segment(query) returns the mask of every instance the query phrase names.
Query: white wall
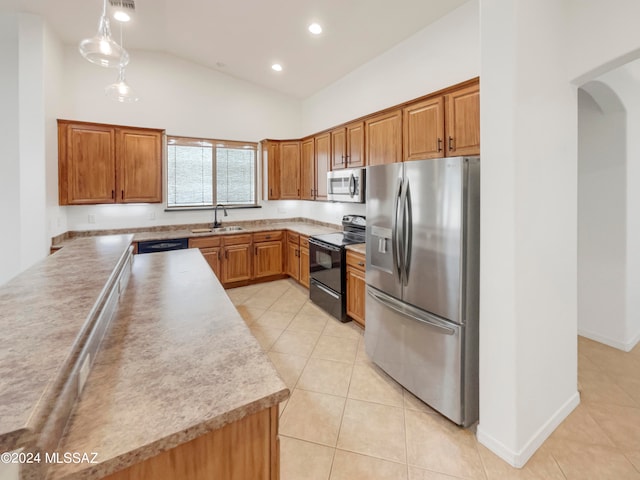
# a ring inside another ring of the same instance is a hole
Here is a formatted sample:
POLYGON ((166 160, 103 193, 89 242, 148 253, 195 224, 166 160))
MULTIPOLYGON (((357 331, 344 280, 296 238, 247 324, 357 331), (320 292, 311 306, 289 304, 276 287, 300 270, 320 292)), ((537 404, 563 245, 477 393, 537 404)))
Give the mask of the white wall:
MULTIPOLYGON (((608 106, 606 92, 623 105, 618 108, 626 111, 626 138, 622 137, 622 147, 625 151, 625 176, 622 181, 621 192, 625 194, 625 230, 621 233, 622 239, 621 243, 624 247, 625 267, 623 286, 625 301, 623 306, 624 316, 613 317, 608 321, 602 320, 596 333, 601 335, 599 340, 617 348, 628 351, 640 341, 640 297, 637 293, 640 289, 640 253, 636 247, 640 242, 640 219, 634 206, 640 205, 640 138, 634 133, 640 130, 640 59, 600 76, 595 82, 590 82, 584 86, 601 105, 608 106), (599 90, 594 88, 593 85, 600 86, 599 90), (611 330, 605 327, 611 323, 611 330)), ((612 254, 601 250, 599 258, 606 258, 612 254)), ((608 144, 606 152, 607 158, 611 156, 609 152, 612 147, 608 144)))
POLYGON ((567 17, 563 1, 554 0, 526 1, 500 0, 481 0, 481 143, 482 171, 480 357, 480 420, 477 432, 478 440, 515 466, 523 465, 553 430, 579 402, 577 390, 577 321, 576 302, 577 210, 576 91, 570 87, 567 76, 565 50, 567 17))
POLYGON ((0 241, 0 256, 1 260, 0 283, 4 282, 44 257, 48 252, 45 188, 46 178, 45 146, 44 35, 44 23, 40 17, 26 14, 0 16, 0 55, 3 66, 2 72, 0 126, 3 144, 3 160, 0 166, 0 198, 3 227, 6 233, 0 241))
POLYGON ((4 232, 11 232, 15 234, 6 234, 0 235, 0 285, 20 271, 20 238, 17 234, 20 230, 20 214, 18 202, 20 198, 19 183, 20 167, 19 144, 19 127, 18 123, 19 113, 18 88, 19 76, 19 58, 18 54, 19 34, 19 24, 18 15, 0 15, 0 62, 2 69, 0 76, 0 105, 2 106, 0 116, 0 142, 3 146, 3 157, 0 163, 0 215, 4 232))
POLYGON ((328 87, 303 101, 303 134, 310 134, 350 120, 427 94, 477 76, 480 70, 478 0, 472 0, 430 25, 396 46, 363 65, 328 87))
POLYGON ((581 335, 612 345, 624 345, 626 335, 627 257, 627 209, 626 166, 627 160, 626 143, 627 121, 624 106, 611 90, 600 82, 590 82, 585 87, 588 91, 580 89, 578 97, 578 269, 578 330, 581 335))
POLYGON ((640 40, 638 36, 637 20, 640 16, 640 3, 636 0, 610 0, 605 2, 600 0, 562 0, 568 5, 567 39, 564 46, 567 52, 566 61, 568 77, 575 84, 579 86, 615 68, 640 57, 640 40))
POLYGON ((46 197, 47 225, 48 229, 47 240, 68 230, 66 210, 58 205, 58 157, 57 124, 56 120, 60 115, 66 100, 64 90, 64 54, 63 45, 49 27, 45 24, 44 37, 44 71, 45 109, 45 147, 46 169, 46 197))

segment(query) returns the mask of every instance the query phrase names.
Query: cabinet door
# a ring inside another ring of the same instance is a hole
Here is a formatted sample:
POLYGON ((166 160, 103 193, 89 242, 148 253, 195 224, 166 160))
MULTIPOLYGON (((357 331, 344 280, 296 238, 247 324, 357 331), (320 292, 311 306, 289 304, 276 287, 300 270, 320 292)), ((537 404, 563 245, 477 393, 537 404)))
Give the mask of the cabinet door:
POLYGON ((438 96, 403 108, 403 131, 404 161, 445 157, 444 148, 444 97, 438 96))
POLYGON ((312 138, 302 141, 301 146, 301 199, 310 200, 314 200, 315 196, 315 163, 314 140, 315 139, 312 138))
POLYGON ((293 142, 280 142, 281 187, 281 199, 300 199, 300 142, 297 141, 293 142))
POLYGON ((299 252, 299 283, 309 289, 310 270, 309 263, 309 248, 300 247, 299 252))
POLYGON ((224 246, 224 258, 222 267, 223 283, 229 283, 248 280, 250 279, 250 260, 251 248, 250 244, 238 244, 238 245, 224 246))
POLYGON ((263 157, 266 161, 268 185, 267 186, 267 200, 275 200, 280 199, 280 171, 279 148, 279 143, 272 141, 264 141, 262 147, 263 157))
POLYGON ((365 145, 364 122, 358 122, 347 125, 346 130, 347 166, 350 167, 362 167, 366 165, 365 156, 365 145))
POLYGON ((445 96, 446 112, 447 150, 447 156, 476 155, 480 155, 480 108, 479 85, 474 85, 449 94, 445 96))
POLYGON ((275 241, 271 242, 263 242, 254 244, 254 278, 259 278, 277 275, 281 275, 283 272, 283 250, 282 241, 275 241))
POLYGON ((221 247, 207 247, 205 248, 201 248, 200 250, 203 256, 215 274, 220 280, 220 271, 221 261, 220 263, 221 255, 221 247))
POLYGON ((375 116, 365 121, 365 139, 367 164, 370 166, 402 162, 402 113, 399 109, 388 113, 375 116))
POLYGON ((346 129, 344 127, 331 131, 331 170, 346 168, 346 129))
POLYGON ((118 202, 125 203, 157 203, 162 201, 162 131, 117 128, 118 161, 116 174, 118 202))
POLYGON ((59 204, 64 205, 69 205, 107 203, 115 203, 116 188, 115 167, 116 158, 115 151, 115 128, 102 125, 78 124, 59 122, 59 204))
POLYGON ((366 288, 365 275, 363 271, 348 266, 346 271, 347 293, 347 314, 355 321, 364 327, 365 323, 365 294, 366 288))
POLYGON ((315 137, 316 165, 316 187, 315 185, 316 192, 315 196, 316 200, 327 200, 327 174, 330 169, 331 156, 330 145, 331 145, 329 132, 315 137))
POLYGON ((296 280, 299 280, 300 276, 300 269, 299 248, 299 244, 292 242, 287 242, 287 274, 296 280))

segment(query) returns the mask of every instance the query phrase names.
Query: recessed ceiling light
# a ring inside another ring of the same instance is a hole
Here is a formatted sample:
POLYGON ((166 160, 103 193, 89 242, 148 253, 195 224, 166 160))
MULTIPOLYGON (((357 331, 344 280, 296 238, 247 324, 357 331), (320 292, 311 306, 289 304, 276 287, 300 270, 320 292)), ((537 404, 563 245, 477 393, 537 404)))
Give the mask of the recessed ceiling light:
POLYGON ((113 16, 115 20, 122 22, 129 22, 131 18, 130 15, 123 11, 119 10, 114 12, 113 16))
POLYGON ((283 70, 283 68, 280 64, 276 63, 277 64, 273 64, 271 67, 274 71, 278 71, 279 72, 283 70))
POLYGON ((309 25, 308 30, 313 34, 317 35, 321 33, 322 33, 322 27, 317 23, 313 23, 309 25))

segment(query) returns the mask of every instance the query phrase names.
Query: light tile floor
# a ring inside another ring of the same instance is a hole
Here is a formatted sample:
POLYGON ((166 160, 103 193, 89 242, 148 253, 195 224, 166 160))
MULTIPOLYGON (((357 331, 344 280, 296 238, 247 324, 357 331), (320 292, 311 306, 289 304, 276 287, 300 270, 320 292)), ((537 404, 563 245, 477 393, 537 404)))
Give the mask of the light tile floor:
POLYGON ((308 291, 290 279, 227 290, 228 294, 292 392, 290 399, 281 405, 281 480, 453 480, 458 479, 575 480, 640 480, 640 346, 626 353, 580 337, 578 341, 579 361, 578 377, 581 403, 550 437, 522 469, 514 469, 477 442, 473 431, 460 429, 417 399, 369 361, 364 350, 363 331, 353 322, 342 324, 325 313, 308 300, 308 291))

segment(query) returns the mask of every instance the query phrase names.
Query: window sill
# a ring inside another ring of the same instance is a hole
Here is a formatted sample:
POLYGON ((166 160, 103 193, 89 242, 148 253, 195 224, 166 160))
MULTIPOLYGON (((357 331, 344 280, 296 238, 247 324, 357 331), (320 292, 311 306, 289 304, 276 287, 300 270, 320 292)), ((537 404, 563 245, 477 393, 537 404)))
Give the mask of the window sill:
MULTIPOLYGON (((164 211, 167 212, 172 212, 195 211, 212 211, 216 208, 212 206, 208 206, 206 207, 181 207, 165 208, 164 211)), ((253 209, 262 208, 262 205, 249 205, 227 206, 225 204, 224 208, 227 210, 253 209)), ((220 205, 219 209, 223 207, 220 205)))

